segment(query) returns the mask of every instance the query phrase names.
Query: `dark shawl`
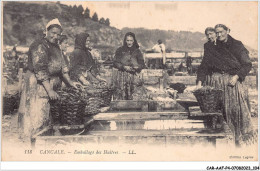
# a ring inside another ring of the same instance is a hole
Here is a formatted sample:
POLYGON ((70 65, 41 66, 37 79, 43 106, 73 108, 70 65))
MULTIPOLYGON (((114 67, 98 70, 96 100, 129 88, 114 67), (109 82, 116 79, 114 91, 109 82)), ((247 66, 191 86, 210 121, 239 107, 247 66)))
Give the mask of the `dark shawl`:
POLYGON ((135 37, 135 34, 130 32, 128 32, 127 34, 126 32, 124 39, 123 46, 117 49, 115 55, 113 62, 113 67, 123 71, 124 69, 123 67, 128 65, 126 61, 131 61, 133 65, 138 67, 137 72, 140 72, 145 66, 143 56, 139 48, 139 46, 135 37), (132 47, 128 47, 126 41, 127 36, 129 36, 129 35, 133 37, 134 41, 134 42, 132 47), (128 60, 124 58, 129 58, 128 60))
POLYGON ((61 76, 63 69, 68 70, 64 68, 68 67, 66 66, 62 56, 61 51, 58 45, 50 42, 47 39, 43 38, 38 40, 37 40, 31 44, 28 54, 28 70, 29 70, 34 73, 38 82, 43 82, 50 79, 50 77, 55 75, 57 76, 61 76))
POLYGON ((85 44, 86 40, 89 36, 89 34, 85 33, 81 33, 77 35, 76 36, 75 43, 75 47, 73 52, 72 52, 70 60, 71 64, 70 74, 72 79, 75 80, 77 80, 81 75, 87 71, 91 71, 94 75, 96 75, 98 71, 97 72, 97 67, 93 58, 90 52, 91 49, 87 48, 86 48, 85 44))
POLYGON ((248 51, 240 41, 236 40, 230 36, 228 36, 228 38, 227 42, 223 42, 217 41, 217 45, 212 44, 214 43, 208 42, 204 44, 204 57, 198 71, 197 76, 197 81, 205 81, 205 79, 206 75, 210 75, 214 72, 223 72, 228 73, 232 75, 238 75, 240 81, 243 81, 248 73, 250 72, 252 65, 252 64, 248 55, 249 53, 248 51))

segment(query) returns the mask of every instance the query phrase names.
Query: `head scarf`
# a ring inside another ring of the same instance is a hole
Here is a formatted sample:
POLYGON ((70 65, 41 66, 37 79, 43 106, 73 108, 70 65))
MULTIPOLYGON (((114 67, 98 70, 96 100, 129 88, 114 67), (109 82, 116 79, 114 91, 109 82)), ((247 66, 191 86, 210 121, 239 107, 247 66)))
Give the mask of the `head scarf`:
POLYGON ((88 49, 85 44, 86 43, 86 39, 90 36, 89 35, 88 33, 81 33, 76 35, 75 44, 75 49, 78 48, 79 49, 88 50, 88 49))
POLYGON ((135 37, 135 34, 131 32, 129 32, 125 34, 123 45, 123 49, 126 50, 130 50, 130 52, 132 52, 137 49, 139 48, 139 46, 135 37), (133 37, 134 41, 133 46, 129 48, 127 45, 126 40, 128 36, 129 36, 133 37))

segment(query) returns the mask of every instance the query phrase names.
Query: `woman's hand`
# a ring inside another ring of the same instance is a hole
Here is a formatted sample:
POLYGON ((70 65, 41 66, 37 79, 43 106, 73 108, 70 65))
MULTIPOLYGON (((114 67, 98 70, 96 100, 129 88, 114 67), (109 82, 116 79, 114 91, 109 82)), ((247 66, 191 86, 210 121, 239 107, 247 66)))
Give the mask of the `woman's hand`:
POLYGON ((138 72, 140 69, 139 67, 133 67, 134 70, 138 72))
POLYGON ((49 81, 47 80, 43 81, 42 83, 51 101, 52 100, 60 100, 60 97, 59 96, 52 88, 49 81))
POLYGON ((48 91, 48 95, 51 100, 60 100, 60 96, 53 90, 49 90, 51 91, 48 91))
POLYGON ((92 84, 88 83, 90 82, 86 80, 84 76, 80 76, 79 79, 80 83, 84 86, 88 86, 92 84))
POLYGON ((128 66, 124 66, 125 71, 130 72, 135 72, 135 71, 132 67, 128 66))
POLYGON ((73 82, 70 78, 68 74, 69 73, 67 73, 63 74, 63 76, 64 80, 63 80, 66 85, 77 89, 78 88, 80 88, 77 86, 81 85, 77 82, 73 82))
POLYGON ((131 74, 135 74, 137 72, 134 70, 135 69, 129 66, 124 66, 125 71, 131 74))
POLYGON ((107 83, 107 81, 98 75, 97 74, 96 78, 99 82, 106 83, 107 83))
POLYGON ((85 86, 90 86, 92 84, 90 82, 86 81, 82 82, 82 85, 85 86))
POLYGON ((233 85, 234 87, 237 82, 239 78, 239 76, 238 75, 234 75, 234 77, 233 75, 229 81, 229 84, 228 85, 233 87, 233 85))
POLYGON ((79 83, 77 82, 71 82, 71 87, 76 88, 74 89, 78 89, 79 88, 83 86, 79 83))

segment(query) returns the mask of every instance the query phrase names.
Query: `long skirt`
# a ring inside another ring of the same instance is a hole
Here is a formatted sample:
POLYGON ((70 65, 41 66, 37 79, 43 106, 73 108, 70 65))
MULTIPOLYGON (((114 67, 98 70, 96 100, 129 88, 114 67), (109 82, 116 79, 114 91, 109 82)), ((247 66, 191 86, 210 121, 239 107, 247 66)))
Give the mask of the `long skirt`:
POLYGON ((208 77, 207 82, 206 84, 213 87, 222 89, 223 91, 223 111, 224 117, 227 123, 234 134, 235 136, 235 141, 237 145, 250 142, 256 138, 256 132, 254 131, 251 119, 251 114, 249 106, 248 90, 244 82, 240 82, 238 81, 234 87, 228 86, 229 80, 230 80, 232 76, 228 74, 213 73, 211 77, 208 77))
MULTIPOLYGON (((24 76, 24 81, 23 81, 21 97, 20 103, 18 111, 18 124, 21 135, 25 140, 28 140, 45 126, 47 126, 50 122, 49 111, 50 109, 49 98, 46 91, 42 85, 37 83, 36 77, 35 76, 32 72, 28 71, 26 72, 24 76)), ((56 79, 51 79, 51 86, 55 85, 59 85, 60 87, 59 83, 61 83, 59 79, 55 78, 56 79)))
POLYGON ((113 95, 113 99, 116 100, 133 100, 133 95, 135 87, 142 82, 141 74, 136 74, 136 75, 128 73, 128 72, 121 71, 117 69, 113 68, 112 75, 112 84, 114 88, 115 86, 115 91, 113 95))

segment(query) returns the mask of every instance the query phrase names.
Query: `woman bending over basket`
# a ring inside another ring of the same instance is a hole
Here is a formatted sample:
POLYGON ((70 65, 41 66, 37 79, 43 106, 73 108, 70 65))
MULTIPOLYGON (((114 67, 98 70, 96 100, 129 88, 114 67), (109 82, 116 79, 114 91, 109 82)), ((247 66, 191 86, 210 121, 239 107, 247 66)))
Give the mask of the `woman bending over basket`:
POLYGON ((129 32, 125 34, 125 35, 123 43, 123 46, 118 48, 116 51, 113 63, 113 68, 114 66, 112 78, 113 86, 116 87, 117 91, 115 91, 114 95, 114 99, 117 100, 131 100, 133 99, 132 94, 133 94, 135 85, 134 84, 136 78, 137 80, 138 75, 145 66, 143 56, 139 48, 139 46, 136 40, 135 35, 134 33, 129 32))
POLYGON ((104 82, 106 81, 99 76, 98 68, 90 52, 91 51, 90 44, 90 38, 88 33, 81 33, 77 35, 76 36, 75 43, 75 47, 73 52, 71 56, 71 65, 70 74, 72 79, 77 81, 78 79, 84 86, 90 85, 90 82, 104 82))
POLYGON ((244 82, 245 78, 250 71, 252 66, 252 64, 249 58, 248 51, 244 46, 241 41, 235 39, 229 35, 230 29, 222 24, 218 24, 214 28, 206 29, 205 33, 210 41, 204 44, 204 57, 202 62, 199 68, 197 78, 198 86, 204 85, 208 85, 213 87, 218 88, 223 90, 223 111, 224 117, 230 128, 235 135, 235 142, 238 146, 244 142, 247 143, 255 138, 255 133, 252 125, 250 109, 249 108, 249 104, 247 88, 244 82), (217 41, 214 40, 217 34, 217 41))
POLYGON ((24 136, 29 138, 32 136, 49 123, 49 115, 50 105, 49 100, 56 100, 60 98, 56 91, 60 89, 62 81, 63 80, 67 86, 71 86, 76 88, 77 83, 71 81, 68 74, 68 69, 62 56, 61 50, 58 44, 58 41, 62 32, 62 28, 60 23, 57 18, 49 22, 46 27, 46 36, 43 38, 32 43, 29 49, 28 56, 28 70, 25 75, 23 88, 22 95, 19 108, 19 119, 18 123, 23 129, 24 136))

